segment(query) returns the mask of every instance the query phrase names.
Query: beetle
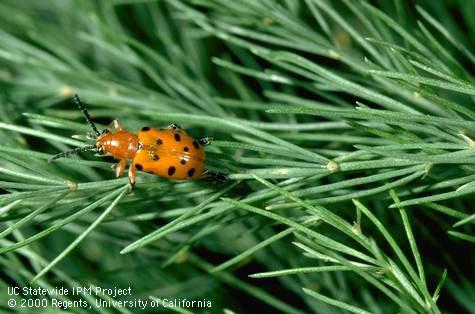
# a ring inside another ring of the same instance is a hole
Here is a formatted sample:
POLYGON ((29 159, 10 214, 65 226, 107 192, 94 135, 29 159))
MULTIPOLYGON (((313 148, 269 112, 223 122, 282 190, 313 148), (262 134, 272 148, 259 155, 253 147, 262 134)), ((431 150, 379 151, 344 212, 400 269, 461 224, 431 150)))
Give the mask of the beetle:
POLYGON ((218 181, 224 181, 228 180, 222 173, 205 170, 205 151, 202 147, 210 143, 207 137, 196 140, 186 133, 187 132, 176 124, 172 124, 165 129, 157 129, 146 126, 141 128, 137 135, 124 129, 117 119, 113 120, 103 132, 99 132, 84 105, 76 93, 73 98, 79 109, 92 129, 93 133, 87 136, 95 140, 95 145, 88 145, 59 153, 51 157, 47 162, 51 162, 60 158, 86 151, 93 151, 101 155, 108 154, 120 161, 112 166, 117 177, 121 176, 126 168, 127 160, 131 161, 128 171, 129 182, 132 186, 136 183, 136 171, 142 171, 169 179, 182 180, 209 178, 218 181))

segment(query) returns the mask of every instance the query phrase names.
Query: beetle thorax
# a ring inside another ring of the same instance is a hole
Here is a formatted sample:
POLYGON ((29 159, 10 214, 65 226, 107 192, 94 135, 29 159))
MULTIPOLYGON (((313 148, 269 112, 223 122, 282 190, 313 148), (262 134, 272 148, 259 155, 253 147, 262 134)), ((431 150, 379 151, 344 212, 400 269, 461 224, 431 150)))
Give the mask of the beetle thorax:
POLYGON ((105 154, 110 153, 114 158, 121 159, 133 159, 140 148, 140 143, 138 137, 132 133, 127 131, 119 131, 112 133, 106 133, 100 136, 96 143, 96 147, 105 154))

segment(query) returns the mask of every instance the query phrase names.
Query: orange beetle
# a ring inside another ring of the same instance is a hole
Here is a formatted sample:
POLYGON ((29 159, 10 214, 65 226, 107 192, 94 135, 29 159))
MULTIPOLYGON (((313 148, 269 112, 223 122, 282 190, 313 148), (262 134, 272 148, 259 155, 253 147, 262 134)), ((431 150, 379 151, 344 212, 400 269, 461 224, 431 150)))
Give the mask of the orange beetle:
POLYGON ((86 151, 94 151, 100 154, 109 154, 120 161, 112 166, 117 177, 121 176, 126 167, 126 160, 132 160, 128 173, 130 184, 135 184, 137 170, 146 172, 170 179, 180 180, 204 178, 208 177, 220 181, 225 181, 226 177, 221 173, 209 171, 204 171, 205 161, 205 153, 202 146, 209 144, 208 138, 203 138, 199 140, 195 140, 176 124, 172 124, 166 129, 156 129, 144 126, 137 135, 123 129, 118 120, 113 120, 109 126, 101 134, 92 121, 84 105, 76 94, 74 100, 94 132, 95 145, 88 145, 57 154, 50 158, 49 162, 56 160, 56 159, 86 151))

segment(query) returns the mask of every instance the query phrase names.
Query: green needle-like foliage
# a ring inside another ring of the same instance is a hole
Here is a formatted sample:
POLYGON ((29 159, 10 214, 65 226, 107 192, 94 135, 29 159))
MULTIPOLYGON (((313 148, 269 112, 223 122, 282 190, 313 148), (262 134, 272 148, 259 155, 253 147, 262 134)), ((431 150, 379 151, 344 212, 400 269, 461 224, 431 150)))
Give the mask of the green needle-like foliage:
POLYGON ((475 313, 475 201, 475 27, 475 1, 438 1, 292 0, 208 0, 0 1, 0 313, 168 313, 475 313), (230 179, 224 183, 201 180, 175 181, 140 172, 133 190, 125 177, 115 178, 110 168, 114 159, 87 152, 50 162, 51 155, 93 143, 88 136, 91 131, 71 97, 78 93, 100 131, 114 118, 133 133, 144 126, 163 127, 176 122, 195 138, 210 137, 205 168, 223 173, 230 179), (8 295, 11 286, 73 289, 77 287, 132 288, 131 296, 100 294, 45 296, 8 295), (98 307, 96 302, 130 301, 138 299, 150 302, 145 310, 132 306, 98 307), (165 300, 205 300, 203 307, 180 302, 171 306, 165 300), (89 306, 53 306, 53 298, 68 304, 83 299, 89 306), (23 298, 47 306, 34 308, 20 307, 23 298))

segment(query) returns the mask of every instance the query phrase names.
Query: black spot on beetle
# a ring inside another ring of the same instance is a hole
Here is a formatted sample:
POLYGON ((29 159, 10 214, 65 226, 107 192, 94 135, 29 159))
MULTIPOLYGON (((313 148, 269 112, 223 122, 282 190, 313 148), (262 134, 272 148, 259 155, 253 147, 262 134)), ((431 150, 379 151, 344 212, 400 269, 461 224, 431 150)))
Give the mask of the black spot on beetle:
POLYGON ((188 173, 188 177, 192 177, 194 175, 195 169, 196 168, 192 168, 188 171, 187 175, 188 173))
POLYGON ((135 164, 135 168, 140 171, 142 171, 143 170, 143 166, 140 164, 135 164))
POLYGON ((181 141, 181 138, 179 134, 175 133, 174 136, 176 141, 179 141, 177 142, 181 141))
POLYGON ((176 168, 172 166, 173 167, 169 167, 168 170, 168 175, 171 176, 175 173, 176 169, 176 168))
POLYGON ((154 161, 158 161, 160 159, 158 155, 154 154, 153 153, 152 158, 154 161))
POLYGON ((197 141, 193 141, 193 146, 196 148, 194 149, 199 149, 199 145, 197 141))
POLYGON ((180 163, 183 165, 185 165, 187 161, 186 159, 181 159, 180 163))
POLYGON ((185 152, 188 152, 189 150, 189 148, 185 146, 184 149, 185 152))
POLYGON ((158 139, 156 142, 158 145, 162 145, 163 143, 162 139, 158 139))
POLYGON ((145 132, 150 130, 150 127, 146 127, 148 126, 144 127, 140 130, 143 131, 145 132))

